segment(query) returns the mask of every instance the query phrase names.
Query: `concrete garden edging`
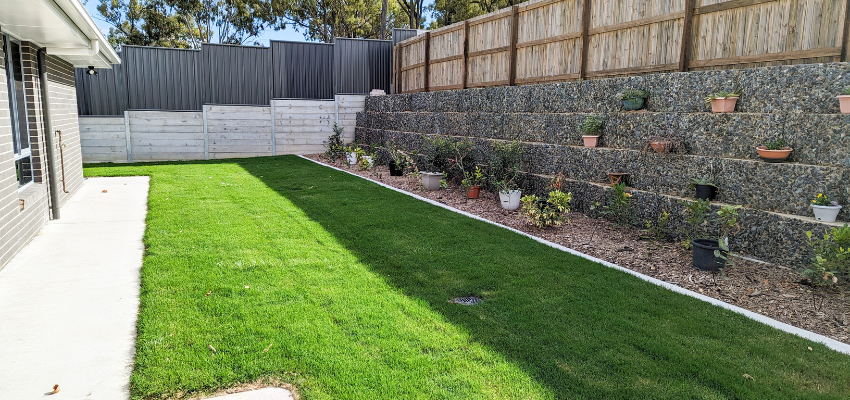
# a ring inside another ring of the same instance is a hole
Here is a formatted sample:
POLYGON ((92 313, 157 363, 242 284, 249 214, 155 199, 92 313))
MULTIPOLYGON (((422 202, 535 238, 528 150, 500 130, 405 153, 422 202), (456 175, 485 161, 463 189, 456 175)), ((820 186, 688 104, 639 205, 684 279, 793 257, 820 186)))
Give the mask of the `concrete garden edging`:
POLYGON ((299 155, 302 159, 352 175, 414 198, 468 217, 494 225, 524 236, 551 247, 602 265, 622 271, 648 282, 680 294, 692 297, 734 312, 779 330, 822 344, 831 349, 850 356, 850 344, 846 344, 822 335, 784 323, 779 321, 711 297, 700 294, 658 279, 640 273, 546 240, 507 226, 491 221, 481 217, 385 184, 381 182, 358 175, 346 170, 299 155))

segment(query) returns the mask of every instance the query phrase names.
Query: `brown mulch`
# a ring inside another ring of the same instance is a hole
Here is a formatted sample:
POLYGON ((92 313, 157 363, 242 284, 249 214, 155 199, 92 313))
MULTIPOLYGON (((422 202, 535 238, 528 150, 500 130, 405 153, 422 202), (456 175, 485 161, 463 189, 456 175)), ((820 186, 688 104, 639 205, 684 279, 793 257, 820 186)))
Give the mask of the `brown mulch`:
POLYGON ((683 248, 681 244, 647 239, 645 234, 635 227, 618 225, 602 219, 591 218, 576 212, 569 213, 569 222, 561 226, 544 229, 536 228, 525 221, 519 211, 508 211, 501 208, 496 194, 482 191, 480 199, 467 199, 464 191, 457 187, 430 192, 423 189, 418 177, 391 177, 386 166, 378 166, 369 171, 361 171, 342 162, 331 163, 320 153, 306 157, 342 168, 354 173, 510 227, 641 273, 749 310, 800 328, 815 332, 850 345, 850 288, 836 286, 826 290, 820 289, 813 293, 811 287, 805 284, 799 272, 788 267, 735 257, 733 266, 727 266, 720 274, 697 270, 691 264, 691 252, 683 248))

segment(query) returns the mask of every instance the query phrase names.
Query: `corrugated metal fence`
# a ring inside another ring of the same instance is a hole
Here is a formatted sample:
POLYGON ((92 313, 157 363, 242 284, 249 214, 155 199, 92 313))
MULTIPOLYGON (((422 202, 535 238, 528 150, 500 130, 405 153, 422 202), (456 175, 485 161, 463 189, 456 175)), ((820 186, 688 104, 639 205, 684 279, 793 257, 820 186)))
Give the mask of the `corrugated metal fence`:
POLYGON ((374 89, 390 90, 392 41, 337 38, 335 44, 272 41, 269 47, 204 44, 200 50, 128 46, 121 48, 122 64, 110 69, 98 69, 98 76, 86 75, 86 69, 77 69, 76 76, 79 115, 123 115, 126 110, 200 111, 205 104, 253 105, 269 105, 272 98, 332 99, 335 94, 364 94, 374 89))

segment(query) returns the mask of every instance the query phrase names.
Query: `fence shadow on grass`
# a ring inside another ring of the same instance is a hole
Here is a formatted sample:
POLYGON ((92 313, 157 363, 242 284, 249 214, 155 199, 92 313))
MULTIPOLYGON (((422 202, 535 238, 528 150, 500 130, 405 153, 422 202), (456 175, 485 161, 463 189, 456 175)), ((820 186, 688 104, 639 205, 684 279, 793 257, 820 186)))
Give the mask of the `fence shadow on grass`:
POLYGON ((839 371, 822 369, 821 365, 832 364, 840 355, 820 350, 824 358, 804 360, 794 355, 812 344, 705 303, 666 291, 630 276, 550 248, 500 228, 444 210, 353 177, 292 157, 234 160, 321 225, 364 264, 405 295, 422 300, 450 322, 465 329, 475 341, 504 356, 553 392, 556 398, 794 398, 804 392, 802 380, 841 379, 839 371), (485 300, 477 306, 464 306, 447 302, 453 297, 477 295, 485 300), (761 378, 757 385, 741 377, 744 373, 761 378), (807 378, 790 378, 790 370, 807 378))

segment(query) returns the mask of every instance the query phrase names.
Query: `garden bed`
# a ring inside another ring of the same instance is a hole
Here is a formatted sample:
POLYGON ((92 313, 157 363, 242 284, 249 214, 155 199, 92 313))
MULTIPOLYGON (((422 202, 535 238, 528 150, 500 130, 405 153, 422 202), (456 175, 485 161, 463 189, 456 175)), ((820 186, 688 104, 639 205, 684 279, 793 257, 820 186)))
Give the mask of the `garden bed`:
POLYGON ((845 343, 850 343, 850 291, 838 286, 813 292, 811 287, 805 284, 797 271, 787 267, 739 258, 734 258, 734 266, 724 268, 722 273, 700 271, 691 266, 691 254, 678 243, 646 239, 639 229, 629 226, 616 225, 604 220, 588 217, 575 211, 569 214, 570 222, 558 227, 541 229, 526 223, 519 211, 507 211, 501 208, 495 194, 482 191, 480 199, 470 200, 459 187, 450 184, 450 188, 432 192, 423 190, 418 177, 391 177, 386 166, 377 166, 374 170, 362 171, 341 161, 331 163, 324 155, 316 154, 306 157, 340 167, 360 176, 380 181, 390 186, 425 197, 464 211, 562 245, 641 273, 758 313, 794 326, 815 332, 845 343))

